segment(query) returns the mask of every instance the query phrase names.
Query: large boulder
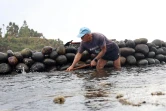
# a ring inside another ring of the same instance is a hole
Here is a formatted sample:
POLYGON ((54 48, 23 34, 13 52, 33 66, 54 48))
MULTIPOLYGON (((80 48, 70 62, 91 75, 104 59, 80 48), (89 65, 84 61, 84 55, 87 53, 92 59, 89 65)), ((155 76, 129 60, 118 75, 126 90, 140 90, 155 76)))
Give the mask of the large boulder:
POLYGON ((74 53, 66 53, 65 55, 68 61, 69 62, 73 62, 75 55, 74 53))
POLYGON ((44 58, 44 56, 42 52, 34 52, 32 55, 32 59, 37 62, 43 62, 44 58))
POLYGON ((56 64, 56 61, 52 59, 48 58, 44 59, 43 63, 44 63, 46 67, 53 66, 56 64))
POLYGON ((12 56, 8 58, 8 63, 13 66, 15 66, 18 62, 17 58, 14 56, 12 56))
POLYGON ((67 59, 65 55, 58 55, 58 57, 56 59, 57 64, 59 65, 63 65, 67 63, 67 59))
POLYGON ((135 50, 133 48, 125 47, 123 48, 119 48, 121 56, 122 56, 126 57, 135 53, 135 50))
POLYGON ((75 47, 66 47, 66 53, 72 53, 76 54, 77 50, 75 47))
POLYGON ((25 58, 28 58, 32 56, 32 51, 28 48, 26 48, 21 51, 21 55, 25 58))
POLYGON ((56 49, 58 50, 56 50, 59 55, 64 55, 66 52, 66 50, 64 46, 62 45, 61 45, 56 49))
POLYGON ((50 55, 50 58, 54 60, 56 60, 56 59, 58 55, 57 51, 52 51, 50 55))
POLYGON ((153 43, 157 46, 161 47, 162 45, 162 41, 158 39, 156 39, 151 42, 153 43))
POLYGON ((137 65, 140 66, 144 66, 148 65, 148 61, 146 59, 142 59, 138 61, 137 60, 137 65))
POLYGON ((0 63, 2 63, 7 62, 8 58, 8 55, 6 53, 0 52, 0 63))
POLYGON ((44 64, 39 62, 35 62, 31 67, 31 69, 30 67, 31 72, 41 72, 45 71, 45 65, 44 64))
POLYGON ((50 46, 45 46, 43 47, 41 52, 45 55, 49 55, 52 51, 54 49, 50 46))
POLYGON ((145 55, 141 53, 135 53, 134 55, 137 60, 144 59, 145 57, 145 55))
POLYGON ((132 55, 128 55, 130 56, 127 56, 126 60, 129 65, 135 65, 137 61, 136 60, 134 56, 132 55))
POLYGON ((155 52, 154 51, 150 51, 147 56, 149 58, 154 58, 155 56, 155 52))
POLYGON ((16 66, 16 72, 19 73, 23 73, 23 71, 27 72, 28 73, 29 72, 29 68, 26 64, 22 63, 18 63, 16 66))
POLYGON ((138 44, 137 46, 136 44, 135 51, 138 52, 145 54, 144 55, 148 54, 149 50, 149 47, 145 44, 138 44))
POLYGON ((162 54, 158 54, 154 57, 157 59, 161 62, 162 61, 164 61, 164 55, 162 54))
POLYGON ((19 62, 22 62, 23 58, 23 57, 20 52, 14 52, 14 56, 18 59, 19 62))
POLYGON ((9 74, 11 72, 11 68, 9 64, 5 63, 1 63, 0 66, 0 74, 9 74))

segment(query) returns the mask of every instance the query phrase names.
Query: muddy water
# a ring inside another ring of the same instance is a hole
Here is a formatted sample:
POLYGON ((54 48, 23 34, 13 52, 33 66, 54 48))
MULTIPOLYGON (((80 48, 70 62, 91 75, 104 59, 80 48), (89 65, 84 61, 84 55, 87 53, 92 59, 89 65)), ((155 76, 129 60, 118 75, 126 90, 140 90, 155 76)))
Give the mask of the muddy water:
POLYGON ((137 67, 123 67, 121 71, 114 71, 111 69, 106 69, 101 72, 97 72, 93 69, 89 69, 79 70, 72 72, 66 72, 42 73, 27 73, 12 75, 0 76, 0 111, 97 111, 95 110, 104 111, 166 111, 166 95, 163 94, 166 93, 166 65, 160 65, 158 66, 149 66, 145 68, 137 67), (65 100, 64 104, 56 104, 52 101, 56 98, 59 96, 64 96, 65 100), (161 95, 155 95, 156 91, 160 92, 161 95), (150 93, 155 93, 153 95, 150 93))

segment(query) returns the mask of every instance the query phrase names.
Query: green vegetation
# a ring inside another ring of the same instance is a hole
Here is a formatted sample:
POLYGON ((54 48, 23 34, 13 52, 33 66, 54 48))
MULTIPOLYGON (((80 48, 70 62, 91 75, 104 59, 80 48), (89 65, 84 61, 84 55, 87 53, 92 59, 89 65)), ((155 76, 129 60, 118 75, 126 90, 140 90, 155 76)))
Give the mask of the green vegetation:
POLYGON ((25 48, 30 48, 32 50, 37 51, 41 51, 41 49, 45 46, 53 46, 51 47, 56 48, 61 44, 63 44, 63 42, 58 39, 59 40, 49 39, 44 39, 33 37, 29 38, 25 37, 21 38, 12 37, 10 38, 0 38, 0 52, 6 52, 8 50, 12 50, 13 52, 20 51, 25 48))
POLYGON ((4 35, 6 36, 2 37, 2 28, 0 28, 0 52, 6 52, 8 50, 12 50, 13 52, 20 51, 25 48, 30 48, 31 50, 40 51, 45 46, 51 46, 55 48, 61 44, 63 44, 63 42, 59 39, 56 40, 52 39, 46 39, 43 35, 43 34, 38 32, 33 29, 30 29, 28 26, 26 21, 24 19, 23 25, 19 28, 20 27, 13 22, 9 22, 8 26, 6 26, 6 31, 5 30, 5 26, 3 23, 3 32, 7 32, 4 35))

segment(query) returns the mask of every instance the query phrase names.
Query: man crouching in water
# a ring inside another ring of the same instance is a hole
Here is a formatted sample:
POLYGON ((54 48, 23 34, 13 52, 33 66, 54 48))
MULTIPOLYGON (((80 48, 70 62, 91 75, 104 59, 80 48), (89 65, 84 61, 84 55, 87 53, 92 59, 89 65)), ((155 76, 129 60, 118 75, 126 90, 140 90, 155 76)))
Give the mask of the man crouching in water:
POLYGON ((103 69, 106 64, 108 60, 112 60, 115 69, 120 70, 121 68, 119 52, 119 47, 113 42, 107 39, 103 34, 99 33, 91 33, 90 29, 85 27, 82 27, 79 32, 78 37, 82 39, 80 46, 72 64, 70 67, 68 67, 66 71, 72 71, 77 62, 81 59, 83 51, 87 50, 87 51, 98 55, 91 61, 90 65, 92 66, 96 66, 97 71, 98 70, 103 69))

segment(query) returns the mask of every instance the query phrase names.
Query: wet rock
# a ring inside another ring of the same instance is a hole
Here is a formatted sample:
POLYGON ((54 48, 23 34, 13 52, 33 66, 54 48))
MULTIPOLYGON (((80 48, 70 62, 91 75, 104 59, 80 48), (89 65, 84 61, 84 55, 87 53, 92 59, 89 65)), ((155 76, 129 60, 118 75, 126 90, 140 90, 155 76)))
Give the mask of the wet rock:
POLYGON ((150 51, 147 56, 148 58, 152 58, 155 57, 155 52, 154 51, 150 51))
POLYGON ((37 62, 43 62, 44 58, 44 56, 42 52, 34 52, 32 55, 32 59, 37 62))
POLYGON ((46 67, 52 66, 56 64, 56 61, 52 59, 47 58, 45 59, 44 59, 43 63, 44 63, 46 67))
POLYGON ((142 59, 138 61, 137 60, 137 65, 140 66, 144 66, 148 65, 148 61, 146 59, 142 59))
POLYGON ((45 65, 44 64, 39 62, 35 62, 31 67, 30 70, 33 72, 43 72, 45 69, 45 65))
POLYGON ((65 55, 58 55, 58 57, 56 59, 57 64, 62 65, 67 63, 67 59, 65 55))
POLYGON ((121 56, 122 56, 126 57, 135 53, 135 50, 132 48, 125 47, 123 48, 118 49, 120 50, 120 52, 121 56))
POLYGON ((113 67, 113 61, 107 61, 106 65, 104 66, 107 67, 113 67))
POLYGON ((8 57, 6 53, 4 53, 0 52, 0 63, 7 62, 8 61, 8 57))
POLYGON ((54 60, 56 60, 56 59, 58 55, 59 54, 55 51, 52 51, 50 55, 50 58, 54 60))
POLYGON ((138 52, 143 53, 145 56, 149 51, 149 49, 147 45, 145 44, 138 44, 137 46, 136 44, 135 51, 138 52))
POLYGON ((12 70, 10 66, 8 65, 10 64, 5 63, 1 63, 0 66, 0 74, 9 74, 11 71, 12 70))
POLYGON ((24 62, 27 66, 31 67, 33 63, 34 65, 35 61, 33 59, 29 58, 24 58, 23 60, 23 64, 24 62))
POLYGON ((32 51, 28 48, 26 48, 21 51, 21 55, 25 58, 28 58, 32 56, 32 51))
POLYGON ((12 56, 8 58, 8 63, 13 66, 15 66, 18 62, 17 58, 14 56, 12 56))
POLYGON ((133 65, 136 64, 136 60, 134 56, 130 55, 131 56, 127 56, 126 60, 129 65, 133 65))
POLYGON ((155 60, 152 58, 146 58, 146 59, 148 62, 148 64, 155 64, 155 60))
POLYGON ((51 46, 44 46, 41 52, 42 52, 43 55, 49 55, 52 51, 53 50, 51 46))
POLYGON ((74 53, 66 53, 65 55, 68 61, 69 62, 73 62, 75 55, 74 53))
POLYGON ((23 71, 24 70, 27 74, 29 72, 29 68, 26 64, 22 63, 20 63, 16 65, 16 72, 18 73, 22 73, 23 71))
POLYGON ((76 54, 77 50, 75 47, 66 47, 66 53, 72 53, 76 54))
POLYGON ((160 64, 160 61, 157 59, 153 59, 155 60, 155 64, 160 64))
POLYGON ((162 61, 164 61, 164 55, 160 54, 158 54, 154 57, 157 59, 161 62, 162 61))
POLYGON ((145 55, 141 53, 135 53, 134 55, 137 60, 144 59, 145 57, 145 55))

